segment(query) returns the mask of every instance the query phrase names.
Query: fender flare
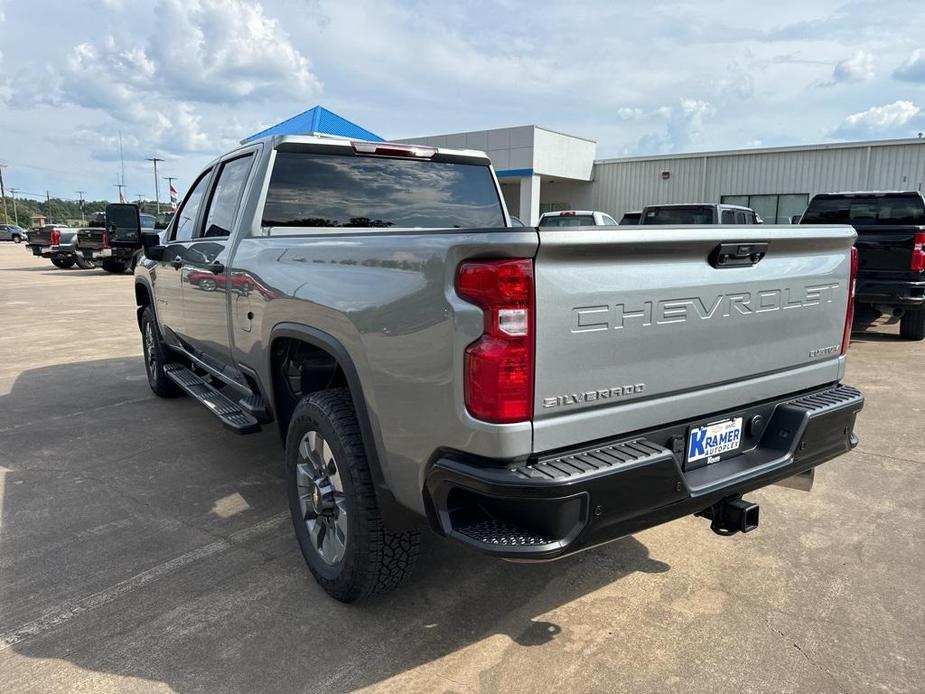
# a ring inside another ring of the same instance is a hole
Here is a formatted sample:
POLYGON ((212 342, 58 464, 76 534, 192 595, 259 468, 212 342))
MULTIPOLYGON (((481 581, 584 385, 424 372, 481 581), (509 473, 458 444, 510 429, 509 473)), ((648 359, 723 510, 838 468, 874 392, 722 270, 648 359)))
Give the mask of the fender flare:
POLYGON ((354 361, 345 347, 338 339, 328 333, 303 324, 292 322, 280 322, 270 330, 266 351, 267 388, 271 406, 275 412, 276 395, 272 361, 272 344, 278 338, 291 338, 300 340, 324 350, 333 356, 344 373, 353 402, 378 502, 383 519, 390 528, 397 530, 414 527, 422 522, 420 517, 396 501, 387 483, 383 472, 380 453, 382 449, 381 436, 374 428, 369 414, 363 389, 354 361))

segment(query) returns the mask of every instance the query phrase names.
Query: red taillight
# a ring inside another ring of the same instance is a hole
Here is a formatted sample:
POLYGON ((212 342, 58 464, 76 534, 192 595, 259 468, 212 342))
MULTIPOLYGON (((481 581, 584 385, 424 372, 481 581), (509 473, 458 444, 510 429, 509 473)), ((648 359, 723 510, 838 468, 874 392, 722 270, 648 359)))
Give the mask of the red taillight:
POLYGON ((50 234, 50 241, 51 245, 56 245, 60 244, 60 238, 61 234, 58 229, 53 229, 50 234))
POLYGON ((850 276, 848 286, 848 298, 841 350, 842 355, 846 354, 848 349, 851 333, 855 310, 855 289, 858 270, 858 252, 856 247, 852 247, 850 259, 850 276))
POLYGON ((925 270, 925 232, 919 232, 914 235, 913 246, 913 250, 910 265, 911 270, 920 272, 925 270))
POLYGON ((102 233, 102 248, 106 249, 110 248, 110 244, 109 235, 108 231, 104 230, 102 233))
POLYGON ((531 420, 533 413, 534 362, 534 291, 532 259, 466 261, 458 267, 456 286, 458 295, 484 309, 483 335, 467 347, 465 354, 465 400, 467 409, 475 418, 496 423, 509 423, 531 420))

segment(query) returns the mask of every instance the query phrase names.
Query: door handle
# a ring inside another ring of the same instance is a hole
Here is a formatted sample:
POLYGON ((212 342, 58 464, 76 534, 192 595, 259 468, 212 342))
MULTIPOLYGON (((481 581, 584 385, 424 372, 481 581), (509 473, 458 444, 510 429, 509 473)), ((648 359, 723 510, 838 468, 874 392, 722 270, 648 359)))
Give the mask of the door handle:
POLYGON ((182 267, 183 263, 182 259, 178 256, 176 256, 170 263, 174 268, 179 270, 182 267))
POLYGON ((225 271, 225 267, 220 261, 216 260, 207 266, 206 268, 214 274, 221 274, 225 271))

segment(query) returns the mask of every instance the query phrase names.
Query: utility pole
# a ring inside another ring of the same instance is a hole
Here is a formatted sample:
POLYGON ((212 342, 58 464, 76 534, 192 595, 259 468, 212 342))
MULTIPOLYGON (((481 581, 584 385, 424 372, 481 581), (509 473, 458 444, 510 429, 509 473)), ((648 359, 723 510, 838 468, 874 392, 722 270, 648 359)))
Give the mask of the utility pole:
POLYGON ((47 222, 51 223, 52 221, 51 207, 50 198, 50 193, 46 188, 46 202, 47 222))
POLYGON ((4 164, 0 164, 0 197, 2 197, 3 203, 4 222, 9 223, 9 220, 7 212, 6 197, 4 187, 3 179, 2 170, 8 166, 4 164))
POLYGON ((159 216, 160 214, 159 191, 159 180, 157 170, 157 166, 158 162, 163 162, 165 159, 157 158, 156 155, 154 157, 145 159, 153 162, 155 183, 156 214, 159 216))
POLYGON ((84 213, 84 201, 83 196, 87 191, 80 190, 75 192, 79 195, 79 205, 81 213, 81 220, 83 225, 86 226, 86 221, 84 213))
POLYGON ((13 188, 10 190, 13 208, 14 218, 14 224, 18 226, 18 215, 16 205, 16 200, 15 196, 20 190, 13 188))
POLYGON ((139 211, 143 212, 144 211, 143 206, 143 193, 137 193, 137 198, 139 209, 139 211))

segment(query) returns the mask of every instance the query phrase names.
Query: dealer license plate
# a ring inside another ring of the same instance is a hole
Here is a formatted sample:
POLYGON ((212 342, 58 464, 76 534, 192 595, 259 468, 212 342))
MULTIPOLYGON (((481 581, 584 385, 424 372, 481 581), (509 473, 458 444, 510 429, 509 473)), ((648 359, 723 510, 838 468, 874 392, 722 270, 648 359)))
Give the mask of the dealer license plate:
POLYGON ((707 464, 715 463, 722 459, 723 454, 738 450, 741 444, 742 432, 742 416, 691 429, 688 439, 688 450, 687 459, 688 463, 692 463, 705 460, 707 464))

